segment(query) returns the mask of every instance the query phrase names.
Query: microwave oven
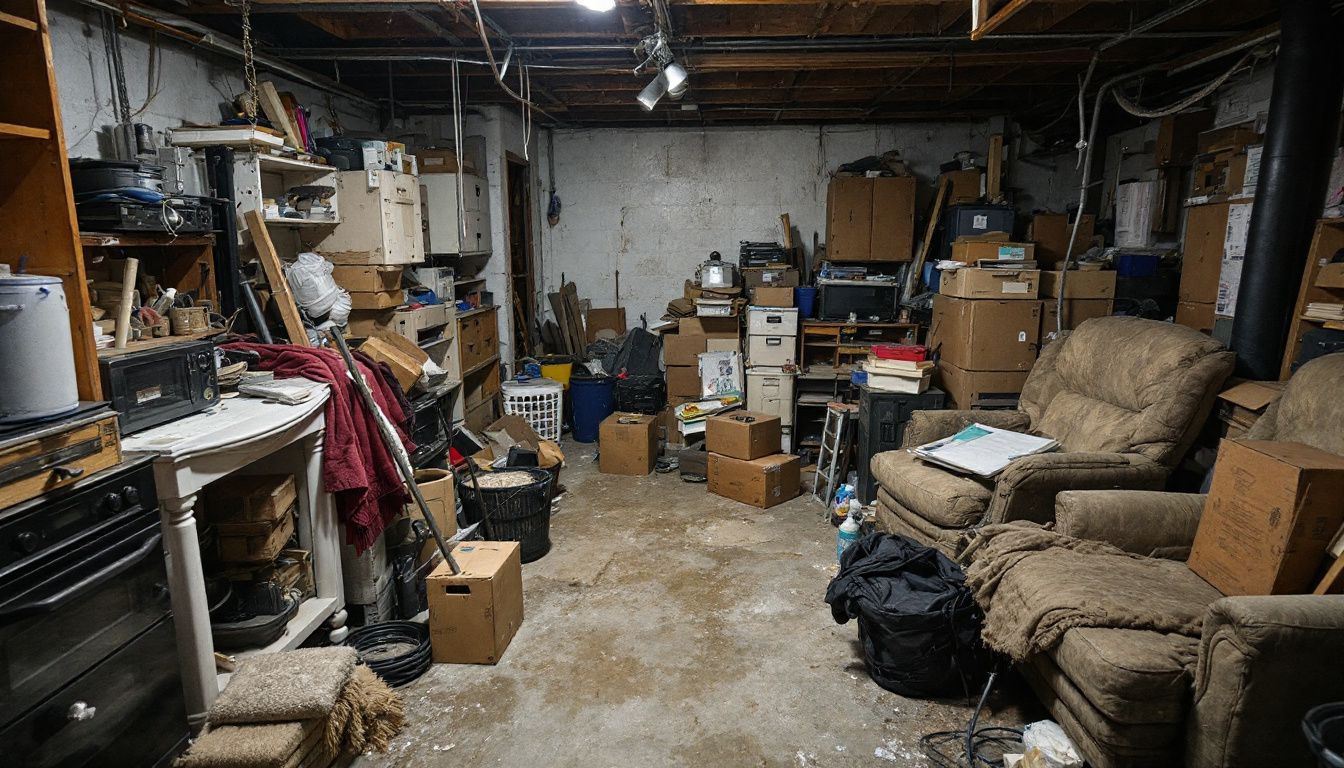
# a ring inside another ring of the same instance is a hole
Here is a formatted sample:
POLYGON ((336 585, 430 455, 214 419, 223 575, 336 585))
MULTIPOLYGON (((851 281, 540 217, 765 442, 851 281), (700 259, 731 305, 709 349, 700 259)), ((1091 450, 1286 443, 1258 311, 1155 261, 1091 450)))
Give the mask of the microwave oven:
POLYGON ((202 411, 219 401, 213 341, 201 340, 168 345, 145 351, 100 356, 100 370, 104 395, 119 415, 120 432, 124 435, 152 427, 202 411))

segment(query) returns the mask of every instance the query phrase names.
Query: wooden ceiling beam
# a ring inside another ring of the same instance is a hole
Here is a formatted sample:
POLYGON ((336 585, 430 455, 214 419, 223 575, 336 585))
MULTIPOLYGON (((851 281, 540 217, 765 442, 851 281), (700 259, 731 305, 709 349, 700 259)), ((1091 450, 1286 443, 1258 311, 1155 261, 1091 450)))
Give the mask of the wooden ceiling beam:
POLYGON ((1003 6, 986 18, 985 13, 990 0, 971 0, 972 6, 975 10, 974 15, 974 20, 970 35, 971 40, 978 41, 1001 26, 1024 8, 1032 0, 1010 0, 1003 6))

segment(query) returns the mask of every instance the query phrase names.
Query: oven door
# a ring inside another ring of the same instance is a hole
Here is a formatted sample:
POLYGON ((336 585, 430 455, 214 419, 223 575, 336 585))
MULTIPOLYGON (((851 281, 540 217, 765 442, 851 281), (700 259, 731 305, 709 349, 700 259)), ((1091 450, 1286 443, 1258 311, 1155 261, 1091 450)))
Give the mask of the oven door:
MULTIPOLYGON (((0 585, 0 724, 7 725, 74 678, 93 667, 169 614, 169 595, 158 510, 146 510, 117 519, 93 531, 86 537, 35 555, 30 561, 10 569, 0 585)), ((160 663, 177 668, 176 654, 169 653, 160 663)))

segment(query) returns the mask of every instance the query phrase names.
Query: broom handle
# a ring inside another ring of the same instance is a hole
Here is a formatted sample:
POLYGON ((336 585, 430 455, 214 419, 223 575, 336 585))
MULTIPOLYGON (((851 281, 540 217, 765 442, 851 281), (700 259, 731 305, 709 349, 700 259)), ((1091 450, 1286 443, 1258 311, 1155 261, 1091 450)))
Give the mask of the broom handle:
MULTIPOLYGON (((386 418, 375 418, 381 438, 397 464, 398 468, 435 540, 439 550, 448 564, 453 575, 459 575, 461 568, 451 552, 451 548, 443 537, 433 516, 428 507, 414 478, 414 473, 396 435, 392 433, 390 425, 386 418)), ((334 327, 328 331, 334 340, 366 407, 373 413, 380 411, 363 377, 359 372, 345 340, 339 328, 334 327)))

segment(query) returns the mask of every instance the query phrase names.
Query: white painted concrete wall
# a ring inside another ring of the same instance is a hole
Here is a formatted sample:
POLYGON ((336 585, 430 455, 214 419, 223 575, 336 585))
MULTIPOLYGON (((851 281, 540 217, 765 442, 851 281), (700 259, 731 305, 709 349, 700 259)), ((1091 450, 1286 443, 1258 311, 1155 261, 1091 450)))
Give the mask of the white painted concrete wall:
MULTIPOLYGON (((222 118, 221 106, 245 90, 240 61, 199 49, 163 34, 155 38, 145 29, 133 25, 122 32, 122 50, 129 101, 134 120, 161 130, 189 123, 214 124, 222 118), (152 71, 150 65, 152 52, 158 61, 152 71)), ((47 4, 54 62, 69 157, 112 157, 106 129, 118 121, 112 95, 100 15, 96 10, 67 0, 53 0, 47 4)), ((315 135, 330 134, 325 96, 313 88, 259 70, 259 78, 273 80, 281 91, 289 90, 313 112, 315 135)), ((378 117, 373 103, 336 96, 333 101, 339 119, 347 130, 374 130, 378 117)))
MULTIPOLYGON (((809 252, 815 231, 824 243, 828 175, 843 163, 897 148, 920 181, 920 209, 932 196, 938 167, 963 149, 977 152, 983 162, 990 131, 988 123, 870 125, 866 126, 799 126, 756 128, 555 130, 554 137, 556 188, 564 206, 558 226, 544 226, 545 284, 552 291, 564 279, 576 282, 579 296, 592 298, 594 306, 614 306, 617 300, 616 274, 619 270, 620 302, 632 327, 644 316, 655 325, 669 300, 682 295, 684 280, 693 277, 696 266, 716 250, 735 263, 740 240, 782 241, 780 214, 787 212, 809 252)), ((1045 208, 1059 209, 1074 196, 1073 164, 1067 161, 1060 171, 1014 162, 1008 169, 1008 185, 1024 188, 1018 200, 1022 209, 1045 208)), ((544 158, 539 167, 547 184, 544 158)))

